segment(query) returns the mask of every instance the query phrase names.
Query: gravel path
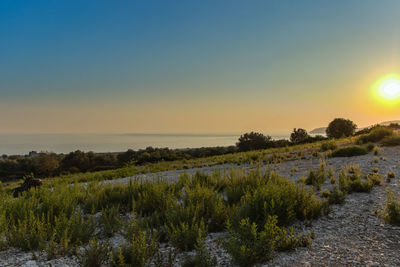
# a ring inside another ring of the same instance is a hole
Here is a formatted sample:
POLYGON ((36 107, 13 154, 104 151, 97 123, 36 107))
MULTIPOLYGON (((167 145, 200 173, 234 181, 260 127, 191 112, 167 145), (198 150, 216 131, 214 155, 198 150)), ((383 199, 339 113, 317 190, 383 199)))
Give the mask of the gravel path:
MULTIPOLYGON (((371 193, 354 193, 347 196, 345 204, 332 206, 332 213, 316 221, 309 228, 300 223, 295 225, 296 230, 303 232, 314 232, 316 236, 311 246, 306 248, 298 248, 291 252, 278 253, 274 259, 264 266, 400 266, 400 227, 393 226, 383 222, 380 213, 386 199, 386 186, 400 195, 400 147, 394 148, 383 148, 379 156, 381 158, 378 162, 374 162, 375 156, 371 154, 349 158, 332 158, 326 160, 327 168, 333 168, 337 174, 345 165, 354 164, 359 165, 364 173, 369 173, 374 168, 378 168, 381 175, 386 177, 387 172, 392 171, 396 174, 390 183, 384 181, 382 186, 376 186, 371 193)), ((51 261, 46 261, 45 256, 39 254, 34 257, 32 253, 26 253, 11 249, 0 253, 0 266, 77 266, 76 259, 64 257, 51 261)), ((294 180, 307 175, 310 168, 318 169, 319 159, 309 159, 290 161, 270 167, 282 175, 294 180), (291 171, 294 167, 298 171, 291 171)), ((142 174, 134 177, 146 180, 153 180, 162 179, 170 181, 176 181, 181 173, 193 174, 198 171, 212 173, 216 170, 228 171, 239 166, 232 164, 224 164, 207 167, 176 171, 171 171, 149 174, 142 174)), ((210 250, 216 255, 220 266, 230 266, 230 256, 215 242, 222 234, 209 234, 206 242, 210 250)), ((131 177, 102 182, 106 184, 128 183, 131 177)), ((255 168, 249 165, 241 165, 240 167, 246 169, 255 168)), ((327 180, 323 188, 332 187, 327 180)), ((165 250, 169 248, 164 246, 165 250)))

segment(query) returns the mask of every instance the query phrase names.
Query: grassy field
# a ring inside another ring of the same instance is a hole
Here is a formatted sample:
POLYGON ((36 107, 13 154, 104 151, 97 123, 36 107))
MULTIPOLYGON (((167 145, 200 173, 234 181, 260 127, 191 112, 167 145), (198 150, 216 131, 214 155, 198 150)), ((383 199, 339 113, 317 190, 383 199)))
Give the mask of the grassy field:
MULTIPOLYGON (((312 241, 312 234, 295 233, 291 226, 299 220, 307 224, 329 212, 331 205, 343 203, 346 195, 355 192, 370 192, 374 186, 382 183, 382 177, 377 174, 364 174, 356 167, 345 167, 339 174, 327 169, 323 159, 334 154, 327 148, 332 147, 336 152, 353 146, 358 139, 348 138, 336 141, 334 145, 323 142, 277 149, 246 152, 179 162, 163 162, 141 166, 132 166, 110 171, 71 175, 47 179, 42 187, 25 192, 20 198, 13 198, 8 189, 14 184, 0 186, 0 250, 14 247, 27 251, 45 251, 48 258, 64 255, 78 255, 82 266, 95 266, 104 263, 114 266, 143 266, 150 263, 168 266, 168 257, 159 254, 159 245, 168 241, 174 248, 174 252, 196 250, 196 255, 187 259, 187 266, 215 266, 215 260, 203 244, 208 233, 225 232, 226 236, 219 241, 239 266, 249 266, 267 261, 277 252, 291 250, 299 246, 308 246, 312 241), (304 180, 296 183, 271 171, 233 169, 228 173, 216 172, 210 176, 199 172, 192 176, 183 173, 176 183, 166 181, 144 182, 132 180, 127 184, 101 185, 100 181, 132 176, 141 173, 198 167, 227 163, 265 165, 303 158, 307 156, 322 159, 319 168, 311 171, 304 180), (103 242, 116 234, 122 235, 126 242, 117 248, 103 242), (320 187, 329 178, 334 189, 320 191, 320 187)), ((390 194, 386 219, 391 222, 398 223, 399 206, 396 198, 390 194)))

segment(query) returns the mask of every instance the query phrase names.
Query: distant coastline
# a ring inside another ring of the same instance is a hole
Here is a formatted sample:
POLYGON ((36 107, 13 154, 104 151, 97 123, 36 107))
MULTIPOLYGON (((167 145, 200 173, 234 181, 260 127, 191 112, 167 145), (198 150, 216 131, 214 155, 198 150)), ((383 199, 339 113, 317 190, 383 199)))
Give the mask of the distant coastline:
MULTIPOLYGON (((106 152, 122 152, 131 149, 143 149, 147 147, 167 147, 173 149, 224 146, 235 145, 240 135, 233 133, 222 134, 218 133, 123 133, 121 134, 0 134, 0 155, 4 154, 9 155, 23 155, 27 154, 31 151, 45 151, 59 153, 68 153, 72 151, 79 150, 87 152, 91 151, 99 153, 106 152)), ((286 134, 280 134, 270 135, 274 139, 289 139, 290 133, 286 134)))

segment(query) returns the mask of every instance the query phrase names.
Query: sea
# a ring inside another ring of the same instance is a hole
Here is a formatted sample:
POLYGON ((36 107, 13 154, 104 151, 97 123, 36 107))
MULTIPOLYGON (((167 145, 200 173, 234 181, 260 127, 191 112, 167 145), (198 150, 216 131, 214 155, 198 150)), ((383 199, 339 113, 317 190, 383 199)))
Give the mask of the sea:
MULTIPOLYGON (((164 148, 166 147, 174 149, 209 147, 235 145, 241 134, 151 134, 133 133, 131 134, 0 134, 0 155, 25 155, 32 151, 40 152, 42 151, 60 153, 68 153, 72 151, 79 150, 87 152, 91 151, 99 153, 104 152, 122 152, 131 149, 138 150, 151 146, 155 148, 164 148)), ((278 134, 270 136, 274 139, 287 139, 290 134, 278 134)))

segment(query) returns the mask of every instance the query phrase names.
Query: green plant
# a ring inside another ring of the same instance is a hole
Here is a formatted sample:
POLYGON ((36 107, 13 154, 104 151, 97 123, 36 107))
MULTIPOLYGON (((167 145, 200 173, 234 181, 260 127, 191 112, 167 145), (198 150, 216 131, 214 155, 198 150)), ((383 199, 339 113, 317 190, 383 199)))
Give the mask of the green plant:
POLYGON ((347 137, 353 135, 357 126, 350 120, 341 118, 337 118, 330 122, 326 130, 327 137, 330 138, 336 138, 347 137))
POLYGON ((78 253, 78 258, 80 265, 80 266, 91 267, 98 267, 103 265, 109 258, 109 245, 106 243, 102 243, 97 240, 97 239, 93 239, 89 242, 88 246, 84 247, 84 251, 82 253, 78 253))
POLYGON ((137 224, 137 222, 134 218, 130 223, 132 227, 131 237, 129 239, 129 243, 123 245, 116 250, 110 252, 110 258, 112 266, 116 266, 120 267, 125 266, 136 266, 140 267, 145 266, 148 261, 153 257, 158 249, 158 244, 155 240, 150 234, 145 232, 137 224))
POLYGON ((333 140, 328 140, 330 141, 326 141, 321 144, 320 149, 320 150, 324 152, 330 150, 336 150, 338 146, 337 147, 337 143, 333 140))
POLYGON ((309 236, 294 236, 294 231, 292 227, 289 232, 284 228, 277 225, 278 221, 276 216, 269 216, 267 219, 263 229, 259 229, 256 223, 250 223, 250 219, 243 219, 241 220, 238 228, 234 227, 228 222, 227 227, 230 236, 223 244, 225 248, 232 257, 234 262, 240 266, 252 266, 257 263, 262 263, 268 261, 274 256, 274 252, 278 250, 281 251, 290 250, 298 246, 305 246, 309 245, 311 241, 309 236))
POLYGON ((297 185, 290 180, 281 177, 277 174, 273 173, 265 185, 261 185, 252 191, 248 191, 242 199, 241 204, 238 209, 233 218, 233 224, 237 225, 240 220, 243 219, 249 218, 251 222, 254 222, 258 225, 264 225, 268 216, 277 216, 279 225, 288 225, 294 222, 296 219, 301 220, 311 220, 321 215, 324 207, 324 202, 316 198, 313 193, 302 186, 297 185))
POLYGON ((391 136, 393 135, 393 131, 391 128, 383 126, 378 126, 371 130, 370 133, 363 135, 360 136, 357 141, 360 144, 365 144, 371 142, 378 142, 385 138, 386 137, 391 136))
POLYGON ((197 222, 197 218, 194 217, 191 223, 183 222, 177 225, 172 224, 164 226, 167 232, 168 237, 172 244, 179 249, 185 251, 189 251, 194 249, 197 241, 206 237, 207 232, 207 228, 205 225, 203 220, 200 220, 200 222, 197 222))
POLYGON ((387 177, 390 179, 395 178, 395 173, 392 171, 387 173, 387 177))
POLYGON ((386 193, 387 193, 386 197, 386 202, 384 212, 384 219, 391 224, 398 225, 400 225, 400 203, 398 199, 395 195, 394 192, 387 189, 386 193))
POLYGON ((336 179, 334 175, 334 171, 331 167, 328 171, 328 176, 331 184, 335 184, 336 183, 336 179))
POLYGON ((101 213, 100 222, 102 226, 102 232, 105 236, 110 237, 116 232, 120 229, 121 223, 119 219, 119 207, 117 206, 112 206, 114 207, 109 207, 102 209, 101 213))
POLYGON ((330 192, 328 199, 329 204, 340 204, 344 203, 346 195, 346 193, 340 190, 338 186, 334 186, 334 187, 330 192))
POLYGON ((400 145, 400 136, 398 135, 391 135, 393 136, 388 136, 382 139, 380 143, 381 143, 382 146, 396 146, 400 145))
POLYGON ((168 254, 166 255, 160 252, 160 250, 157 251, 154 258, 154 262, 155 266, 160 267, 173 267, 176 261, 177 253, 177 252, 174 248, 170 249, 172 248, 168 249, 168 254))
POLYGON ((303 177, 299 177, 297 181, 297 183, 306 185, 307 183, 307 177, 301 176, 303 177))
POLYGON ((380 154, 381 149, 378 147, 374 147, 373 152, 374 155, 377 156, 380 154))
POLYGON ((373 173, 371 174, 367 174, 366 179, 371 181, 374 185, 381 185, 383 177, 377 173, 373 173))
POLYGON ((368 154, 368 150, 363 147, 359 146, 347 146, 349 147, 345 147, 337 149, 332 152, 330 156, 333 157, 347 157, 358 156, 368 154))
POLYGON ((189 257, 188 257, 182 265, 184 267, 212 267, 217 266, 217 259, 216 257, 211 255, 211 254, 207 249, 204 240, 200 239, 197 243, 195 247, 196 248, 196 252, 195 256, 189 257))
POLYGON ((313 185, 318 191, 320 188, 323 184, 326 178, 326 173, 325 171, 326 167, 326 163, 322 161, 321 160, 320 165, 317 171, 311 170, 310 171, 307 178, 305 182, 306 182, 307 185, 313 185))
POLYGON ((329 198, 331 192, 325 189, 321 191, 321 196, 324 198, 329 198))

